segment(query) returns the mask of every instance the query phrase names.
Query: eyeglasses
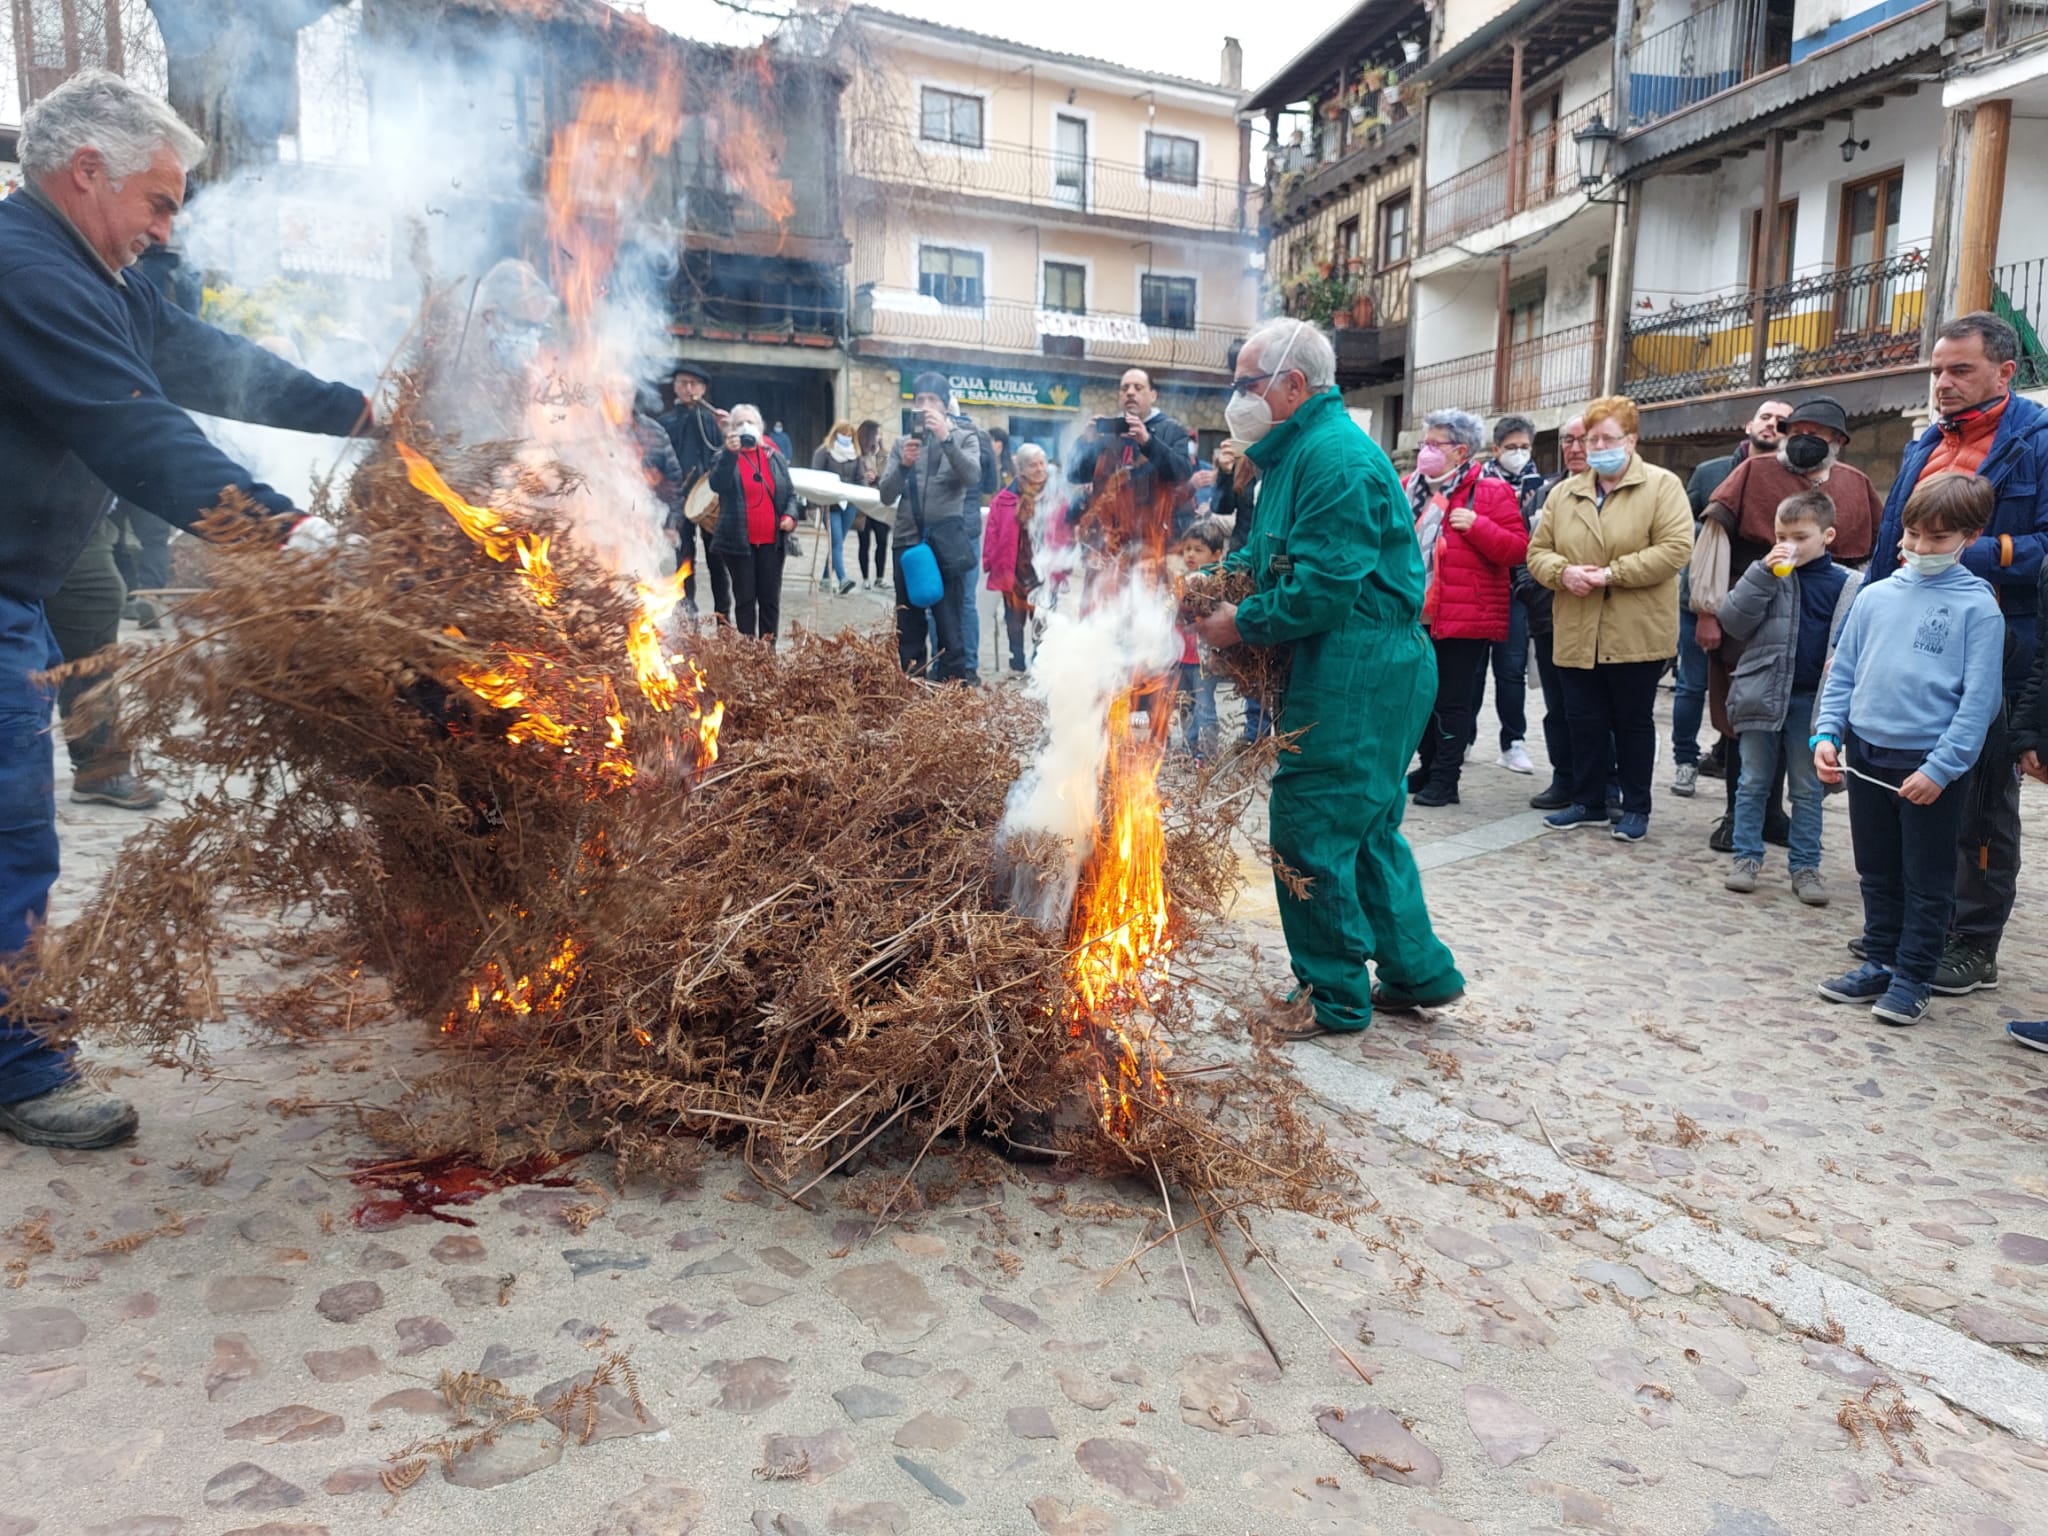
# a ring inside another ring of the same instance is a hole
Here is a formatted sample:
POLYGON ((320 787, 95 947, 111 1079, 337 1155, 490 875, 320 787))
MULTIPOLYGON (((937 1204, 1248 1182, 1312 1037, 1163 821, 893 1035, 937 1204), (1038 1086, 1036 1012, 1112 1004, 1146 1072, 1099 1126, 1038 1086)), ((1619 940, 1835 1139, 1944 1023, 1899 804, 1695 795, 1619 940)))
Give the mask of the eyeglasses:
POLYGON ((1588 446, 1603 449, 1622 447, 1628 440, 1628 433, 1610 436, 1599 436, 1589 437, 1584 440, 1588 446))
POLYGON ((1232 393, 1241 396, 1251 393, 1259 385, 1275 377, 1273 373, 1250 374, 1235 377, 1232 382, 1232 393))

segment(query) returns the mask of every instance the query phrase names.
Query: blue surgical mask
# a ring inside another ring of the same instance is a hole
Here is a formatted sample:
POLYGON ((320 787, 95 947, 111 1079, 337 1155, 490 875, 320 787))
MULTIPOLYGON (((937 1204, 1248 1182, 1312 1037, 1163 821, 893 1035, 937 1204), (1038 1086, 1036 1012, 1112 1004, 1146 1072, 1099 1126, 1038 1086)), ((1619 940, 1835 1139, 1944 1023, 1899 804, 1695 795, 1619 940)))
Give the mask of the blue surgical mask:
POLYGON ((1611 476, 1619 474, 1628 464, 1630 457, 1629 451, 1621 448, 1613 448, 1588 451, 1587 460, 1590 469, 1598 475, 1611 476))
POLYGON ((1943 553, 1905 554, 1901 557, 1906 567, 1918 575, 1928 577, 1939 575, 1957 564, 1961 556, 1960 549, 1943 553))

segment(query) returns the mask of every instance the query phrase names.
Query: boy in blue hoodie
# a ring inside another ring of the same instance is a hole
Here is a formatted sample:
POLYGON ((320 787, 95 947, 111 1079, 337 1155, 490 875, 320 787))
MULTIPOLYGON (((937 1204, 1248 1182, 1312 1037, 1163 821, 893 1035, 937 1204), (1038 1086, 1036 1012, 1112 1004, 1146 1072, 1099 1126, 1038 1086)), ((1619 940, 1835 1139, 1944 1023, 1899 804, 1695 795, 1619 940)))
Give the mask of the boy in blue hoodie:
POLYGON ((1865 964, 1818 987, 1822 997, 1835 1002, 1871 1001, 1873 1015, 1887 1024, 1911 1025, 1926 1017, 1954 903, 1954 851, 1965 809, 1963 794, 1949 790, 1971 767, 2003 702, 2004 619, 1987 583, 1958 564, 1963 550, 1985 529, 1997 500, 1992 484, 1969 473, 1940 473, 1916 485, 1903 511, 1902 572, 1864 588, 1850 610, 1813 724, 1815 771, 1828 784, 1847 778, 1852 840, 1865 908, 1865 964))

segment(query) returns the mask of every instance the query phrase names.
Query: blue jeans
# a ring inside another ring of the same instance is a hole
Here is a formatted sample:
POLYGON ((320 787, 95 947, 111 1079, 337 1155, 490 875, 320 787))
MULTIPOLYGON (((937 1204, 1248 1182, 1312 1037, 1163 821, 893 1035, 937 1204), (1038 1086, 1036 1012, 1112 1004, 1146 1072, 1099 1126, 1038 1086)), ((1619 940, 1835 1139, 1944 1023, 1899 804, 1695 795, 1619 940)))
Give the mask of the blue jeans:
MULTIPOLYGON (((1848 797, 1854 856, 1864 904, 1864 938, 1868 960, 1920 985, 1930 984, 1944 950, 1954 906, 1957 843, 1967 808, 1962 779, 1949 785, 1930 806, 1913 805, 1892 791, 1851 775, 1848 779, 1848 797)), ((1869 746, 1853 735, 1853 724, 1844 748, 1849 765, 1893 785, 1901 784, 1926 754, 1869 746)))
POLYGON ((1697 764, 1700 758, 1699 735, 1705 711, 1708 688, 1707 655, 1696 641, 1696 616, 1681 598, 1673 705, 1673 751, 1675 765, 1697 764))
POLYGON ((1204 742, 1214 740, 1219 725, 1216 698, 1217 680, 1203 664, 1182 662, 1179 669, 1179 684, 1182 691, 1192 695, 1193 707, 1188 716, 1184 734, 1185 745, 1190 754, 1200 753, 1204 742))
POLYGON ((841 583, 847 579, 843 553, 843 544, 851 525, 854 510, 847 506, 835 506, 828 509, 828 556, 829 566, 834 580, 841 583))
POLYGON ((1258 699, 1248 696, 1243 699, 1244 711, 1243 740, 1250 745, 1272 732, 1272 725, 1258 699))
MULTIPOLYGON (((11 957, 26 945, 31 931, 46 915, 48 894, 60 868, 55 816, 53 737, 49 728, 53 691, 32 680, 32 674, 57 665, 61 658, 40 604, 0 595, 0 956, 11 957)), ((69 1052, 49 1046, 35 1031, 17 1023, 0 1021, 0 1104, 17 1102, 59 1088, 70 1076, 69 1052)))
POLYGON ((1736 795, 1733 840, 1735 857, 1761 863, 1765 857, 1763 830, 1776 773, 1783 761, 1790 803, 1789 864, 1792 871, 1817 870, 1821 862, 1823 788, 1814 769, 1809 742, 1816 695, 1793 694, 1784 724, 1777 730, 1744 731, 1740 736, 1740 776, 1736 795))

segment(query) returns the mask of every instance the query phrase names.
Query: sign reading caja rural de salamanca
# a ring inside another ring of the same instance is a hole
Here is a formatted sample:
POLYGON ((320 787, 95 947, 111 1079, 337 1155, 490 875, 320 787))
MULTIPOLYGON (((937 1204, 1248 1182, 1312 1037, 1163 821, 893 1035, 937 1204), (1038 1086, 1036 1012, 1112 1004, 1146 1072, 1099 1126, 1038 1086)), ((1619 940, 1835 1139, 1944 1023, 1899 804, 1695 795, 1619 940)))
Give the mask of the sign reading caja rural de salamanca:
MULTIPOLYGON (((1010 407, 1039 411, 1075 412, 1081 409, 1082 382, 1077 378, 1036 374, 998 375, 960 371, 948 374, 957 407, 1010 407)), ((912 399, 914 377, 929 365, 905 361, 897 365, 902 399, 912 399)))

